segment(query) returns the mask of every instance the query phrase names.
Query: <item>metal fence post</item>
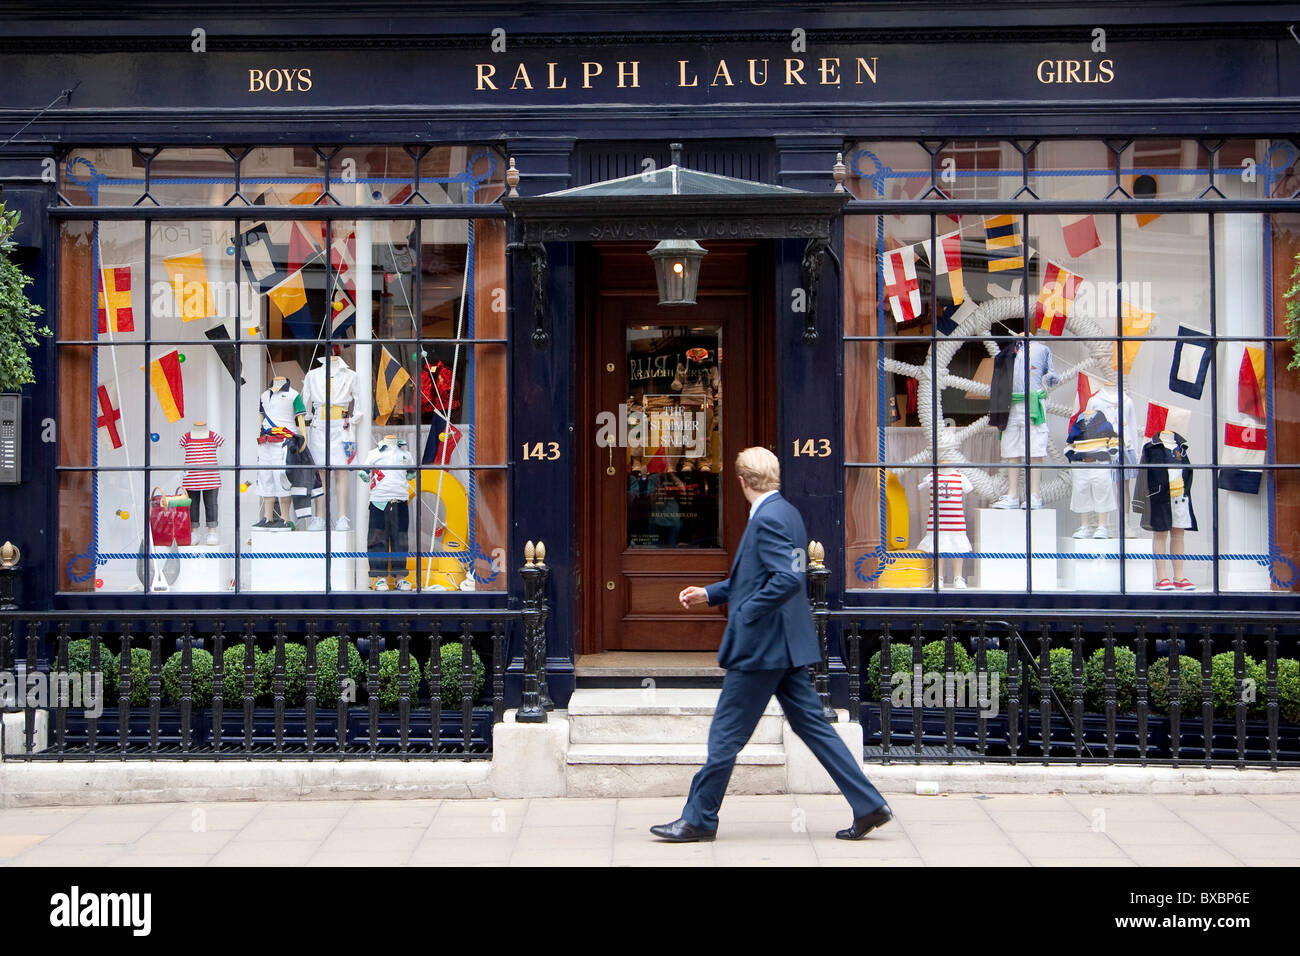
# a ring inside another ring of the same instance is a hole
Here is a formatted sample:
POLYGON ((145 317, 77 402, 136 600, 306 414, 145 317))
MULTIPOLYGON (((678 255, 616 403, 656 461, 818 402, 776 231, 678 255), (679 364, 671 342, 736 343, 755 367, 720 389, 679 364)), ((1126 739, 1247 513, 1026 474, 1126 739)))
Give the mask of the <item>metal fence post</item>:
POLYGON ((813 540, 808 543, 808 566, 807 573, 810 598, 819 645, 820 659, 814 667, 813 682, 821 702, 824 717, 833 724, 838 718, 832 705, 828 679, 829 657, 827 634, 827 613, 828 606, 826 598, 830 574, 824 563, 825 549, 820 542, 813 540))
POLYGON ((516 722, 547 722, 547 714, 541 702, 540 688, 541 684, 540 669, 545 665, 544 603, 542 589, 546 574, 545 565, 536 559, 539 552, 544 559, 544 545, 540 543, 535 547, 531 540, 525 543, 525 561, 519 572, 524 584, 523 616, 524 622, 523 645, 524 668, 522 701, 516 715, 516 722))

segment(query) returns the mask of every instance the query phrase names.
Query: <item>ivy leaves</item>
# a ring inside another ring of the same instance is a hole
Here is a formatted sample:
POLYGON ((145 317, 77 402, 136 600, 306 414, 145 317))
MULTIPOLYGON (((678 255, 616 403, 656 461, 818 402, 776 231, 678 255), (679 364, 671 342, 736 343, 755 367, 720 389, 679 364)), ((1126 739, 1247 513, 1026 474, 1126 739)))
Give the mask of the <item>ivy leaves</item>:
POLYGON ((32 282, 13 262, 9 255, 15 246, 11 239, 18 226, 18 211, 9 212, 0 203, 0 391, 16 391, 26 384, 34 381, 29 351, 38 345, 37 336, 49 336, 52 332, 45 326, 38 327, 35 320, 44 311, 28 299, 23 290, 32 282))

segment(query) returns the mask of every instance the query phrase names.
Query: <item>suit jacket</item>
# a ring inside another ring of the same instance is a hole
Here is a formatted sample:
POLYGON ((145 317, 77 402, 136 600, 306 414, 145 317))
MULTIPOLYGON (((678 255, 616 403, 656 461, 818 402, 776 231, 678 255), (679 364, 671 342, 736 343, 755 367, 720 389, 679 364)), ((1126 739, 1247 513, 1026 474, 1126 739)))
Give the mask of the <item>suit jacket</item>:
POLYGON ((734 559, 729 578, 706 587, 709 606, 729 603, 729 615, 718 656, 719 665, 727 669, 750 670, 772 670, 811 665, 821 659, 804 573, 795 570, 796 550, 807 549, 807 535, 800 513, 777 492, 762 501, 748 523, 734 559))

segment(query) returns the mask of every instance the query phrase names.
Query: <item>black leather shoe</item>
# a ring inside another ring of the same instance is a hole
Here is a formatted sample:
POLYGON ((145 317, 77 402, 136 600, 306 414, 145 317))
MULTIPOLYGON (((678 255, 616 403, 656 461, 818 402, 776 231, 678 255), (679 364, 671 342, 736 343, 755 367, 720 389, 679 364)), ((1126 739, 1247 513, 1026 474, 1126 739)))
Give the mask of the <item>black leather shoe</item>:
POLYGON ((863 838, 870 832, 888 822, 892 819, 892 812, 887 804, 870 813, 854 819, 851 827, 836 832, 836 838, 847 840, 858 840, 863 838))
POLYGON ((715 840, 716 831, 697 828, 680 818, 674 822, 650 827, 650 832, 664 841, 681 843, 702 841, 706 842, 715 840))

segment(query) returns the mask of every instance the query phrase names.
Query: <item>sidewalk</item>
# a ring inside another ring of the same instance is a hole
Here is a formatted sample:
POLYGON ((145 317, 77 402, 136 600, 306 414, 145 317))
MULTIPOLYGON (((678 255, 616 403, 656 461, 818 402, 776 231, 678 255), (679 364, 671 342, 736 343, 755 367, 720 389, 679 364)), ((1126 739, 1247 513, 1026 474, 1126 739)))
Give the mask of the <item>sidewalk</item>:
POLYGON ((1018 866, 1291 865, 1300 857, 1300 798, 1288 795, 1129 796, 956 794, 948 796, 891 795, 896 820, 860 842, 839 841, 832 834, 849 822, 849 810, 840 796, 731 796, 722 807, 718 839, 712 844, 661 844, 648 835, 648 826, 677 818, 681 798, 481 800, 385 800, 194 804, 159 804, 0 810, 0 866, 157 866, 632 865, 1018 866))

